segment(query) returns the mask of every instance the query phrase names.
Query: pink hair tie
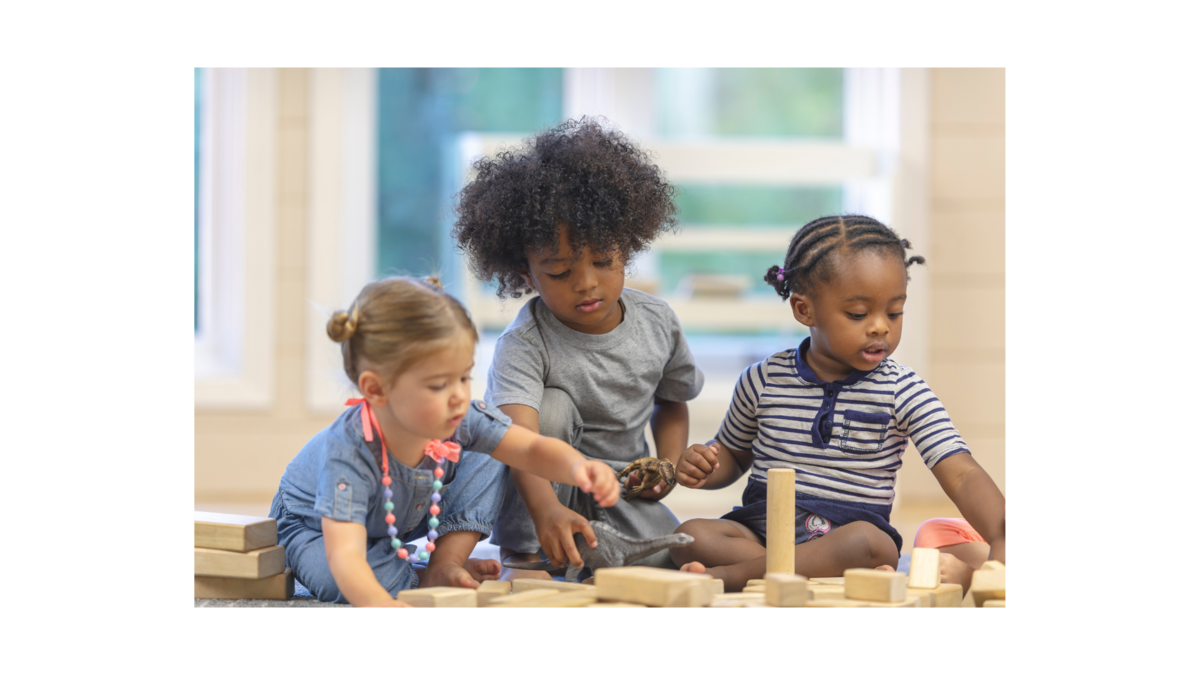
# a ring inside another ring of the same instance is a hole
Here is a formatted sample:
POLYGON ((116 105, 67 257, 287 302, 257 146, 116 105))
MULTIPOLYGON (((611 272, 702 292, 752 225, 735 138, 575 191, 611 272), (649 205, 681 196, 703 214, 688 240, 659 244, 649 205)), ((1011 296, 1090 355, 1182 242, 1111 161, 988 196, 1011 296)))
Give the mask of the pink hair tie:
POLYGON ((785 274, 786 270, 782 268, 780 268, 777 274, 777 281, 784 281, 785 277, 785 274))

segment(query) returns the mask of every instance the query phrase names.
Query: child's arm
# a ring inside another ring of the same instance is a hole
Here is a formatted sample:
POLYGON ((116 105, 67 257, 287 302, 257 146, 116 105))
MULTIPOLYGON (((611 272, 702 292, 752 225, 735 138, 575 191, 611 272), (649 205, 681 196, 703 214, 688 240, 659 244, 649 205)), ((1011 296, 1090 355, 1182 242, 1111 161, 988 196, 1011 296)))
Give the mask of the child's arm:
POLYGON ((514 423, 491 454, 494 458, 514 468, 532 473, 550 481, 578 486, 584 493, 591 493, 601 507, 609 507, 615 504, 621 492, 612 469, 602 462, 587 459, 571 446, 560 440, 543 436, 514 423))
POLYGON ((686 487, 697 489, 717 489, 725 487, 740 478, 753 461, 753 452, 733 450, 715 440, 706 445, 692 445, 683 452, 678 465, 676 475, 678 482, 686 487))
MULTIPOLYGON (((689 416, 686 402, 672 401, 655 396, 654 410, 650 419, 651 431, 655 441, 656 453, 658 458, 667 460, 678 466, 681 457, 687 445, 689 416)), ((665 490, 644 490, 637 494, 639 498, 650 500, 659 500, 666 496, 674 486, 665 490)))
POLYGON ((987 541, 991 548, 989 559, 1005 562, 1005 498, 991 478, 969 453, 963 452, 946 457, 933 467, 932 472, 947 495, 954 503, 971 526, 987 541))
POLYGON ((408 607, 406 603, 397 600, 379 583, 366 559, 366 528, 360 523, 338 521, 322 516, 322 530, 327 561, 339 591, 353 606, 396 607, 408 607))

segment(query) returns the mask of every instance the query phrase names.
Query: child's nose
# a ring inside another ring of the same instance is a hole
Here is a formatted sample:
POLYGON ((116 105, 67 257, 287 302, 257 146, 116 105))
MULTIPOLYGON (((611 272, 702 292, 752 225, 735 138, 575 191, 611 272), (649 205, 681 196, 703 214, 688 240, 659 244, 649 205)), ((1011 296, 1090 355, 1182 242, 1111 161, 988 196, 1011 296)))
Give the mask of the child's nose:
POLYGON ((889 331, 887 323, 882 317, 875 317, 873 322, 872 322, 870 334, 875 335, 887 334, 889 331))

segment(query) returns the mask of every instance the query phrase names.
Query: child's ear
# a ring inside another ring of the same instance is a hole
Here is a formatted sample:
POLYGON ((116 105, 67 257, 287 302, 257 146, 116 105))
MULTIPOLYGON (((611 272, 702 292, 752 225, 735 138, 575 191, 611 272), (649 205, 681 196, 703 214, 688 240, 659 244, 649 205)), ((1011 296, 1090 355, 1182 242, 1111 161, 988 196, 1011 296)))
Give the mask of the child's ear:
POLYGON ((794 293, 789 297, 789 303, 792 309, 794 318, 803 325, 810 328, 815 324, 815 320, 812 309, 811 299, 807 296, 794 293))
POLYGON ((536 291, 537 289, 533 282, 531 274, 527 267, 526 270, 518 272, 519 276, 523 279, 529 288, 536 291))
POLYGON ((383 384, 383 380, 375 371, 365 370, 360 373, 358 384, 363 396, 372 407, 377 408, 387 407, 387 396, 383 384))

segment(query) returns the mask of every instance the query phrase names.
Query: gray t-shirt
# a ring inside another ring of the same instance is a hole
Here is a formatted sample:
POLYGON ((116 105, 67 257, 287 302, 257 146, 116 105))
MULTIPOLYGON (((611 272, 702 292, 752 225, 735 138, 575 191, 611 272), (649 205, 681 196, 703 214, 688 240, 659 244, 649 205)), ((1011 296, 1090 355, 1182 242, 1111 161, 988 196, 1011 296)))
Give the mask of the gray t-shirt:
POLYGON ((488 378, 485 400, 494 405, 522 404, 539 410, 545 387, 561 388, 570 396, 584 421, 579 451, 587 457, 605 461, 617 470, 650 452, 643 432, 652 412, 655 396, 672 401, 687 401, 699 395, 705 378, 694 362, 675 312, 661 299, 626 287, 621 296, 626 311, 623 321, 608 334, 592 335, 578 332, 562 324, 537 296, 526 303, 498 341, 488 378))

